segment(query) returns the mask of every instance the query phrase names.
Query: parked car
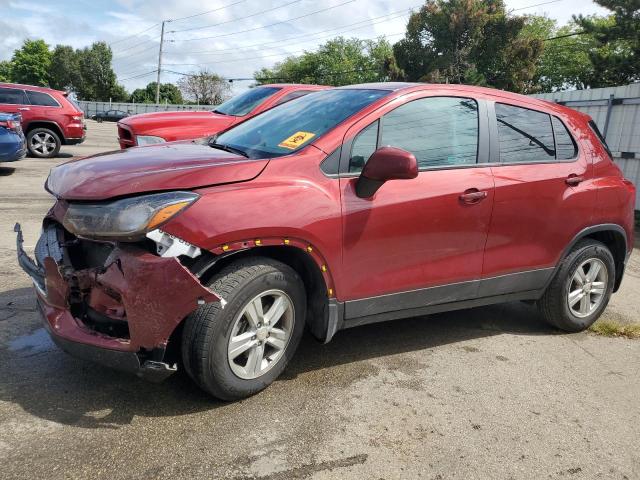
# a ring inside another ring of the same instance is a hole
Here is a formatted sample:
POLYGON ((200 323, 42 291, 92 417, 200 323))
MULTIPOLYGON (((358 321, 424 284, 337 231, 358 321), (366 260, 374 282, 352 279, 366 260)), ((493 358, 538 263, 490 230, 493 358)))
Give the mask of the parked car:
POLYGON ((33 156, 43 158, 56 157, 62 145, 70 145, 82 143, 85 138, 84 114, 74 103, 65 92, 48 88, 16 84, 0 83, 0 112, 19 113, 22 118, 22 128, 25 133, 29 153, 33 156))
POLYGON ((0 113, 0 162, 9 162, 18 160, 24 157, 26 150, 26 141, 20 125, 20 116, 16 114, 0 113))
POLYGON ((286 102, 313 92, 329 88, 325 86, 314 85, 274 84, 253 88, 225 102, 212 111, 181 111, 148 113, 131 116, 118 122, 118 130, 119 142, 122 149, 133 147, 178 140, 187 140, 214 135, 264 111, 286 102))
POLYGON ((129 113, 119 110, 110 110, 103 112, 98 112, 90 118, 100 123, 104 121, 117 122, 129 116, 129 113))
POLYGON ((547 322, 569 332, 583 331, 601 315, 611 296, 619 287, 632 249, 635 187, 621 175, 591 117, 559 105, 497 90, 468 86, 383 83, 336 88, 300 98, 243 122, 209 142, 176 142, 102 155, 53 167, 45 187, 58 199, 46 217, 33 261, 24 253, 18 224, 18 261, 34 280, 40 309, 53 339, 69 353, 158 380, 174 372, 177 351, 188 374, 207 392, 226 401, 260 392, 280 375, 297 349, 305 324, 321 342, 328 342, 339 330, 369 323, 516 300, 536 302, 547 322))

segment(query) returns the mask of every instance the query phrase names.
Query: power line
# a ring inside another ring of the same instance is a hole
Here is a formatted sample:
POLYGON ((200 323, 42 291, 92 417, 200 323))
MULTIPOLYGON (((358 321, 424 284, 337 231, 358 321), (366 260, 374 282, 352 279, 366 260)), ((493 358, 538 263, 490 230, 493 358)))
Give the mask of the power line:
POLYGON ((140 78, 153 74, 155 74, 158 72, 155 70, 153 70, 151 71, 137 75, 122 79, 119 81, 124 81, 133 79, 140 78))
POLYGON ((285 4, 275 7, 263 10, 249 15, 245 15, 239 18, 236 18, 222 22, 217 23, 203 26, 195 27, 188 28, 180 30, 173 30, 168 33, 178 33, 188 31, 198 30, 210 28, 226 24, 232 23, 239 20, 243 20, 257 16, 266 13, 280 9, 296 3, 299 3, 304 0, 294 0, 285 4))
POLYGON ((229 4, 204 12, 174 19, 170 20, 173 22, 176 22, 205 15, 211 13, 242 3, 246 1, 247 0, 240 0, 233 3, 229 4))
POLYGON ((131 50, 145 44, 156 40, 159 39, 159 36, 152 38, 136 44, 127 48, 113 52, 115 54, 113 55, 119 54, 126 51, 131 50))
POLYGON ((142 34, 160 25, 160 23, 156 23, 150 27, 137 33, 109 43, 109 47, 117 43, 128 40, 128 39, 133 38, 142 34))
POLYGON ((288 23, 292 21, 307 17, 330 10, 355 2, 357 0, 349 0, 333 6, 318 10, 296 17, 281 21, 270 24, 239 31, 223 34, 213 36, 193 38, 182 39, 179 41, 185 41, 183 42, 218 38, 240 34, 258 30, 282 24, 288 23))
POLYGON ((382 23, 402 17, 411 11, 413 7, 406 9, 366 20, 362 20, 354 23, 328 29, 313 33, 293 36, 291 37, 285 37, 278 40, 262 43, 251 44, 241 48, 234 48, 220 49, 216 50, 177 52, 181 55, 190 55, 201 54, 212 55, 225 54, 222 52, 230 52, 249 51, 250 48, 257 47, 265 47, 269 45, 275 44, 279 45, 286 41, 302 38, 316 37, 321 34, 334 31, 334 33, 309 40, 313 41, 337 35, 382 23), (345 28, 364 23, 358 27, 344 30, 345 28), (374 21, 385 17, 391 17, 381 21, 374 21), (338 32, 335 30, 342 30, 338 32))
MULTIPOLYGON (((305 49, 291 52, 281 52, 273 54, 264 55, 257 57, 242 58, 233 60, 218 60, 211 62, 187 63, 165 63, 166 66, 191 66, 210 65, 222 63, 228 63, 241 62, 253 60, 259 60, 263 58, 269 57, 280 56, 284 55, 288 57, 289 56, 301 54, 306 52, 311 53, 317 53, 315 52, 309 52, 305 49)), ((373 37, 361 39, 362 40, 373 40, 379 38, 384 38, 401 35, 404 35, 405 32, 398 32, 400 33, 389 34, 373 37)))
POLYGON ((514 9, 511 9, 510 12, 519 11, 527 9, 545 5, 550 4, 557 3, 565 0, 551 0, 549 1, 548 1, 536 4, 518 8, 514 9))

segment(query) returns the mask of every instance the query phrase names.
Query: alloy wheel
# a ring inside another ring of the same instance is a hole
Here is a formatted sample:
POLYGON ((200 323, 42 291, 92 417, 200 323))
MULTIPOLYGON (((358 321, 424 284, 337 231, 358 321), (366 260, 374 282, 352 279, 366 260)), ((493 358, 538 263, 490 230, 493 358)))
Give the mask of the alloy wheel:
POLYGON ((295 313, 293 303, 287 294, 283 291, 274 289, 263 292, 253 298, 244 306, 235 320, 228 344, 228 361, 233 373, 240 378, 248 380, 257 378, 263 375, 273 367, 282 357, 287 346, 292 333, 295 320, 295 313))
POLYGON ((580 319, 590 315, 599 308, 605 298, 605 294, 608 282, 608 273, 606 265, 599 259, 592 258, 585 261, 578 266, 570 280, 567 296, 567 300, 569 308, 572 314, 580 319))
POLYGON ((30 142, 31 150, 36 152, 42 155, 49 155, 56 149, 57 145, 56 141, 53 136, 49 133, 45 132, 40 132, 35 134, 31 137, 30 142))

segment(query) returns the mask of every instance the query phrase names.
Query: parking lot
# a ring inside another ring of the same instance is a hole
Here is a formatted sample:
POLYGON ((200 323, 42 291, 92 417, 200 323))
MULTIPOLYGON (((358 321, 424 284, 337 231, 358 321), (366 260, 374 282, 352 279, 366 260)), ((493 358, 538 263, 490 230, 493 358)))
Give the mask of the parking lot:
MULTIPOLYGON (((22 222, 27 250, 32 250, 40 230, 40 222, 53 200, 42 188, 49 168, 70 158, 117 148, 115 124, 89 122, 88 138, 84 145, 62 148, 63 158, 40 160, 30 158, 0 166, 0 456, 1 478, 70 478, 345 479, 609 479, 640 479, 640 341, 585 333, 569 335, 551 329, 540 320, 534 308, 523 303, 494 306, 362 327, 338 333, 326 347, 307 336, 284 375, 264 392, 238 403, 219 403, 199 391, 184 374, 175 375, 163 384, 152 384, 69 357, 54 346, 40 324, 29 279, 16 265, 13 223, 22 222)), ((640 322, 640 249, 635 249, 621 289, 614 297, 603 318, 625 323, 640 322)))

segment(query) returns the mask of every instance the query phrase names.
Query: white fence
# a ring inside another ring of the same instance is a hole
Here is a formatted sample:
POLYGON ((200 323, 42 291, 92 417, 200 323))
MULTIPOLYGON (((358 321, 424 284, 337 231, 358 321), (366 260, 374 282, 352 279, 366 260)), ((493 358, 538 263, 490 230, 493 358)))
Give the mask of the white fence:
MULTIPOLYGON (((586 113, 592 117, 605 137, 610 148, 613 153, 615 162, 619 165, 627 178, 640 188, 640 83, 615 87, 541 94, 533 96, 563 104, 569 107, 586 113)), ((636 210, 640 210, 640 194, 636 199, 636 210)))
POLYGON ((119 110, 130 113, 132 115, 141 113, 167 111, 197 111, 212 110, 217 106, 213 105, 183 105, 161 104, 129 103, 111 102, 78 101, 76 102, 84 112, 87 119, 96 113, 111 110, 119 110))

